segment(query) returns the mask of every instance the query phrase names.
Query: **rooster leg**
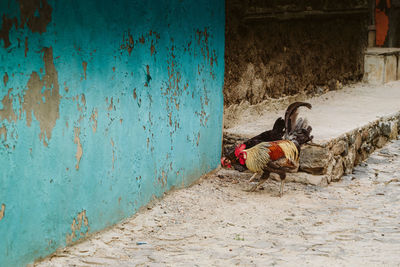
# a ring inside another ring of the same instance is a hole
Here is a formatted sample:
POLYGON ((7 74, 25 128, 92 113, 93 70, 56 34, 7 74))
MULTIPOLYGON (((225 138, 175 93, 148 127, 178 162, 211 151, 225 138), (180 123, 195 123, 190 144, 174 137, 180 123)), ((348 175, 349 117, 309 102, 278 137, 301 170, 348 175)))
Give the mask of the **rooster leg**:
POLYGON ((280 193, 280 197, 282 197, 283 193, 285 180, 286 176, 286 173, 280 173, 279 175, 281 180, 280 193))
POLYGON ((266 171, 264 171, 264 172, 260 178, 260 181, 255 185, 250 188, 250 189, 244 191, 250 192, 254 192, 258 187, 259 186, 265 182, 269 178, 270 172, 266 171))
POLYGON ((249 179, 249 183, 252 182, 255 178, 257 174, 258 173, 254 173, 252 177, 249 179))
POLYGON ((282 197, 283 193, 285 180, 286 176, 286 172, 281 169, 273 169, 270 167, 265 168, 270 172, 272 172, 277 173, 280 177, 281 182, 280 189, 280 197, 282 197))

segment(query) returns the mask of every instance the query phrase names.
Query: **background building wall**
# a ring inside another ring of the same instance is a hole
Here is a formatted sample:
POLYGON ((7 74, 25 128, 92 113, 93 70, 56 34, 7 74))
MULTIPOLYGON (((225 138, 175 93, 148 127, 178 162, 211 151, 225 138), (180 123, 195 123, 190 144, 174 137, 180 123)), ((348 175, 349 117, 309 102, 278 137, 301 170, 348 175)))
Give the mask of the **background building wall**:
POLYGON ((268 0, 248 0, 244 1, 234 0, 227 0, 226 5, 226 44, 225 57, 226 67, 224 89, 224 99, 226 107, 244 101, 256 104, 270 98, 275 98, 302 93, 311 94, 322 93, 324 89, 334 90, 343 84, 361 80, 363 72, 363 53, 367 43, 367 30, 369 13, 367 0, 349 0, 332 1, 328 0, 308 1, 286 0, 282 1, 268 0))
POLYGON ((158 1, 126 0, 122 1, 8 0, 0 1, 0 74, 1 78, 0 107, 0 266, 22 265, 53 252, 56 248, 68 244, 130 216, 154 197, 158 197, 171 188, 188 185, 200 176, 217 167, 221 150, 223 99, 222 93, 224 69, 224 2, 207 0, 193 1, 170 0, 158 1))

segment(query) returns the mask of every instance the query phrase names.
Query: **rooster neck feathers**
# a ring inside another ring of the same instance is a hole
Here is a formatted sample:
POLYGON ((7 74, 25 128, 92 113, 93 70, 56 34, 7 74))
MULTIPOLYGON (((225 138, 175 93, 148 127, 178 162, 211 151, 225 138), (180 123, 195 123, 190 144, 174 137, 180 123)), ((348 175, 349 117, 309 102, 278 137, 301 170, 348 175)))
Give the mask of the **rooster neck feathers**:
POLYGON ((279 144, 280 143, 274 142, 270 142, 271 144, 270 148, 269 146, 269 151, 268 153, 270 157, 271 160, 276 160, 284 156, 285 156, 284 152, 279 144))

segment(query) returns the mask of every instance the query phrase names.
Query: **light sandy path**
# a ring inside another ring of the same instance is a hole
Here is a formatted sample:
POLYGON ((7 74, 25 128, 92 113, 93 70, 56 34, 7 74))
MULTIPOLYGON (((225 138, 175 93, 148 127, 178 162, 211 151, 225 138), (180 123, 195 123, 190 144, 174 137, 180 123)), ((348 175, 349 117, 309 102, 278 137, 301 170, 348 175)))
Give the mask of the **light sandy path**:
POLYGON ((168 193, 163 199, 157 201, 131 219, 95 236, 84 242, 69 248, 42 262, 37 266, 244 266, 400 266, 400 141, 396 140, 390 143, 384 148, 373 153, 368 161, 355 169, 354 174, 343 177, 343 181, 324 187, 319 187, 290 183, 285 188, 285 195, 281 198, 277 197, 279 188, 277 182, 271 181, 265 184, 264 189, 254 193, 248 193, 241 190, 248 186, 247 181, 250 174, 231 171, 223 171, 205 178, 198 183, 188 188, 168 193))

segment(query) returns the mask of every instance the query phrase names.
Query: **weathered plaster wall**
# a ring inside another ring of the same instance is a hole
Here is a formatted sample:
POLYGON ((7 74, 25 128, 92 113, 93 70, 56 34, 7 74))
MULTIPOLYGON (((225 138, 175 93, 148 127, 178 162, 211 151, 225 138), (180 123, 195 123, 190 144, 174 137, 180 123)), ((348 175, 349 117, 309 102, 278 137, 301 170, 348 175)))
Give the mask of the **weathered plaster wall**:
POLYGON ((327 0, 311 1, 287 0, 283 1, 263 0, 226 0, 226 46, 225 57, 226 67, 224 89, 224 100, 227 107, 244 102, 254 105, 270 99, 301 94, 311 95, 341 88, 342 84, 361 80, 363 72, 363 53, 367 43, 368 0, 327 0))
POLYGON ((23 265, 52 252, 56 249, 132 215, 155 196, 160 196, 168 189, 187 185, 203 174, 217 167, 220 155, 222 127, 224 56, 224 2, 207 0, 193 1, 178 0, 152 1, 129 0, 122 1, 8 0, 0 1, 0 141, 0 266, 23 265))

